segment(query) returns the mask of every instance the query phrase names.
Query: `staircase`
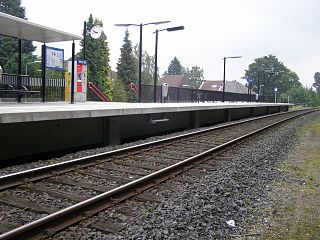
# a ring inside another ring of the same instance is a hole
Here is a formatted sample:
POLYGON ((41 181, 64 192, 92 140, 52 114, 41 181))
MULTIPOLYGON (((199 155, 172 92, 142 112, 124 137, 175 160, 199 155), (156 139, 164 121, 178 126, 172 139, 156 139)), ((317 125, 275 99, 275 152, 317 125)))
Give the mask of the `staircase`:
POLYGON ((89 82, 88 85, 88 94, 89 100, 93 101, 97 101, 110 102, 110 101, 106 95, 95 85, 91 82, 89 82))

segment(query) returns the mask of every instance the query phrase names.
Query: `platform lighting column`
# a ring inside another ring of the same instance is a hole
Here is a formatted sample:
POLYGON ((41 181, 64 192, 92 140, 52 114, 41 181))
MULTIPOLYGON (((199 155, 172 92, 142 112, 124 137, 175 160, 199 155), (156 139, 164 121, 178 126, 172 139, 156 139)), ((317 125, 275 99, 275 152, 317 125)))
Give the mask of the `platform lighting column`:
POLYGON ((139 55, 139 70, 138 77, 139 75, 138 84, 139 87, 138 92, 138 102, 141 102, 142 93, 141 88, 142 84, 141 80, 142 72, 142 32, 143 26, 150 25, 157 25, 166 23, 170 23, 170 21, 161 21, 159 22, 152 22, 144 24, 143 23, 139 24, 131 24, 133 23, 125 24, 115 24, 114 26, 124 27, 135 26, 139 26, 140 30, 139 55))
POLYGON ((154 97, 153 101, 156 102, 156 91, 157 75, 157 70, 158 66, 157 64, 158 48, 158 32, 163 31, 169 31, 169 32, 173 31, 184 30, 184 26, 179 26, 177 27, 167 28, 159 30, 157 29, 154 33, 156 34, 155 47, 155 58, 154 75, 154 97))
POLYGON ((223 78, 223 89, 222 102, 226 101, 225 100, 225 86, 226 78, 225 80, 226 68, 226 59, 231 58, 242 58, 242 56, 234 56, 232 57, 224 57, 223 59, 224 63, 223 78))
POLYGON ((139 43, 140 41, 139 48, 139 71, 138 88, 139 92, 138 93, 138 100, 139 104, 141 102, 142 94, 142 88, 141 90, 142 84, 142 32, 143 28, 142 28, 143 26, 141 22, 140 27, 140 38, 139 43))
POLYGON ((74 97, 75 81, 75 62, 74 64, 75 60, 75 44, 73 40, 72 47, 72 67, 71 72, 72 70, 71 75, 71 104, 75 103, 74 102, 74 97))
POLYGON ((86 21, 84 21, 83 37, 83 60, 86 60, 86 46, 87 38, 86 40, 87 36, 87 30, 86 21))

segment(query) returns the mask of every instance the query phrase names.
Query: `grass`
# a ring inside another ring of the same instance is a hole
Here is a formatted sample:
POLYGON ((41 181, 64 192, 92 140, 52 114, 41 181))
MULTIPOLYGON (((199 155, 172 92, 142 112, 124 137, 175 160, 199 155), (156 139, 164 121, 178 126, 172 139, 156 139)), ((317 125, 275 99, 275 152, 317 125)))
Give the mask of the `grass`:
POLYGON ((262 239, 296 239, 307 240, 320 239, 320 117, 317 120, 307 124, 298 133, 301 140, 301 145, 295 149, 294 154, 289 155, 288 159, 282 164, 282 170, 293 176, 297 180, 287 181, 282 181, 274 184, 270 196, 273 201, 268 216, 270 223, 265 235, 262 239))

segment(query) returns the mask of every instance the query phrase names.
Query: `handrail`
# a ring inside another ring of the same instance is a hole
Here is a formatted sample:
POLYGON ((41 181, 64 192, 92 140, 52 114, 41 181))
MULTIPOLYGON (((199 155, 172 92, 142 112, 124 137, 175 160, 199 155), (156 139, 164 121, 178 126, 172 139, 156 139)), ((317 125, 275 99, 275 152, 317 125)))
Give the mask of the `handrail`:
POLYGON ((106 102, 110 102, 110 101, 106 95, 100 91, 98 87, 96 86, 91 82, 89 82, 89 87, 96 95, 98 97, 103 101, 106 102))
POLYGON ((130 83, 129 86, 132 91, 136 94, 137 94, 138 87, 133 83, 130 83))
POLYGON ((2 73, 2 76, 11 76, 20 77, 18 76, 23 77, 31 77, 28 75, 22 74, 18 74, 6 73, 2 73))

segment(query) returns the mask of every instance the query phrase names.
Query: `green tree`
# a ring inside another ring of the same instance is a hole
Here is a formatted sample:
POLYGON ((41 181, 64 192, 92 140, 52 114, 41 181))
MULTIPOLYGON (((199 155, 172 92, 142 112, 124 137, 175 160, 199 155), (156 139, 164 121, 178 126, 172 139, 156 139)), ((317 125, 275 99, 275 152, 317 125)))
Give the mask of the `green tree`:
POLYGON ((146 84, 152 85, 154 80, 154 66, 155 64, 154 57, 149 55, 146 50, 145 52, 144 50, 142 61, 142 75, 143 83, 146 84))
POLYGON ((316 72, 314 75, 314 79, 313 88, 314 86, 316 90, 319 94, 320 92, 320 72, 316 72))
POLYGON ((253 80, 253 87, 254 91, 258 91, 258 85, 263 85, 266 98, 272 101, 272 97, 274 92, 275 87, 277 87, 279 94, 284 93, 294 88, 302 87, 301 83, 299 82, 299 78, 297 74, 288 68, 273 55, 269 55, 259 58, 255 59, 254 63, 250 64, 245 74, 244 78, 249 78, 253 80))
MULTIPOLYGON (((90 37, 87 37, 86 52, 88 68, 88 81, 92 82, 99 87, 106 96, 111 100, 112 98, 112 82, 109 77, 109 73, 111 70, 109 63, 109 58, 110 56, 107 39, 106 35, 103 32, 98 39, 94 39, 90 37)), ((103 22, 98 19, 94 19, 91 13, 87 22, 87 28, 89 32, 93 26, 98 25, 103 27, 103 22)), ((80 45, 82 46, 81 53, 83 50, 83 40, 81 40, 80 45)), ((77 55, 78 56, 82 55, 79 52, 77 55)))
MULTIPOLYGON (((13 73, 18 73, 18 40, 12 37, 0 36, 0 63, 1 67, 6 71, 4 72, 13 73)), ((25 8, 21 6, 21 0, 0 0, 0 12, 15 16, 26 20, 25 12, 25 8)), ((32 52, 37 48, 33 46, 32 41, 22 40, 22 71, 24 72, 26 62, 31 62, 36 60, 36 56, 32 55, 32 52)))
POLYGON ((128 98, 127 93, 124 86, 123 85, 122 81, 116 78, 116 79, 113 80, 113 87, 112 94, 114 103, 115 102, 128 102, 128 98))
POLYGON ((180 62, 177 58, 178 57, 174 57, 174 58, 170 63, 168 69, 164 74, 165 75, 182 75, 183 73, 183 68, 180 62))
POLYGON ((130 39, 129 38, 129 32, 130 31, 126 30, 125 35, 121 49, 121 52, 120 57, 117 64, 117 72, 118 78, 122 83, 123 84, 128 96, 128 100, 131 102, 136 102, 137 100, 137 95, 131 90, 130 86, 131 82, 137 85, 137 72, 136 61, 134 57, 132 47, 132 43, 130 39))
POLYGON ((196 89, 199 89, 204 79, 204 75, 203 77, 204 71, 200 67, 196 66, 192 66, 192 69, 186 68, 183 69, 183 73, 187 79, 188 81, 188 85, 191 86, 196 89))
MULTIPOLYGON (((142 83, 150 85, 152 85, 154 80, 154 70, 155 60, 154 56, 149 55, 147 51, 143 51, 142 56, 142 71, 141 73, 142 83)), ((139 46, 140 45, 136 44, 133 49, 134 59, 135 57, 135 62, 137 77, 136 79, 138 79, 138 74, 139 68, 138 70, 139 64, 139 46)))

